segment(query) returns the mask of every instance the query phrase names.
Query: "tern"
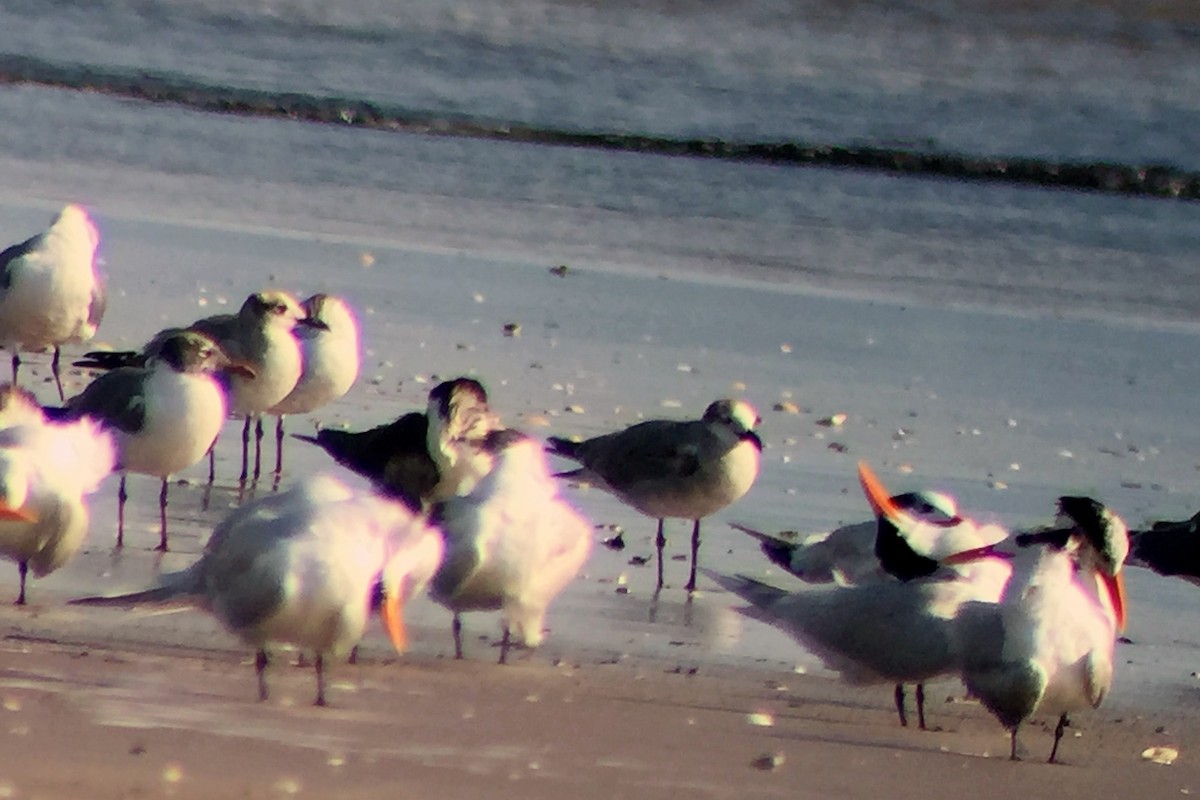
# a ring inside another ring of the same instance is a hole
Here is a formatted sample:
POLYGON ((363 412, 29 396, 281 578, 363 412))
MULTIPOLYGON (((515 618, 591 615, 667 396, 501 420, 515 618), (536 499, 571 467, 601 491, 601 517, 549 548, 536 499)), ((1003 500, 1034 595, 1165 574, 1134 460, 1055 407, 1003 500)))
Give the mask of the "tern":
POLYGON ((452 497, 433 507, 430 520, 443 531, 446 545, 445 560, 430 584, 430 597, 452 611, 456 659, 463 658, 461 612, 500 610, 504 623, 499 663, 505 663, 513 637, 526 647, 537 647, 544 639, 544 620, 548 605, 578 573, 592 549, 592 525, 558 495, 558 488, 549 471, 544 450, 538 442, 517 431, 508 429, 490 432, 481 445, 495 456, 495 466, 466 496, 452 497))
POLYGON ((490 433, 505 428, 489 405, 488 395, 480 381, 467 377, 460 377, 440 383, 429 394, 427 406, 427 450, 438 467, 439 481, 431 493, 431 499, 437 500, 469 494, 480 480, 491 471, 493 464, 493 449, 483 445, 490 433))
POLYGON ((338 297, 318 292, 302 302, 308 324, 300 326, 295 330, 302 354, 302 371, 298 382, 285 398, 270 409, 269 413, 277 416, 275 476, 281 475, 284 426, 284 415, 309 413, 345 395, 357 379, 360 367, 360 341, 358 321, 346 302, 338 297))
POLYGON ((47 421, 32 395, 13 386, 0 387, 0 555, 18 562, 20 586, 16 604, 25 605, 27 574, 30 569, 39 578, 63 566, 81 546, 89 527, 89 512, 85 499, 114 468, 116 450, 111 436, 96 422, 88 419, 62 423, 47 421))
POLYGON ((1059 716, 1048 761, 1054 764, 1070 711, 1099 707, 1112 685, 1115 639, 1126 620, 1125 598, 1121 568, 1129 549, 1128 529, 1120 517, 1090 497, 1060 497, 1058 527, 1016 536, 1020 550, 1012 579, 999 603, 969 603, 962 608, 956 624, 963 678, 967 686, 1011 733, 1011 760, 1018 760, 1017 735, 1021 723, 1038 713, 1059 716))
POLYGON ((70 418, 91 417, 112 431, 118 447, 121 476, 118 494, 118 547, 123 545, 124 514, 127 472, 133 472, 160 477, 160 550, 168 550, 167 519, 167 497, 170 476, 199 462, 211 448, 226 418, 227 402, 218 374, 254 376, 250 369, 230 359, 209 336, 192 330, 179 330, 163 337, 156 345, 153 357, 143 367, 120 367, 103 373, 66 404, 65 413, 70 418))
POLYGON ((88 341, 95 335, 105 309, 105 287, 96 265, 100 235, 88 212, 80 205, 68 204, 61 210, 47 230, 0 252, 0 344, 12 350, 12 382, 17 385, 21 349, 36 350, 53 347, 52 369, 60 400, 65 398, 59 369, 61 344, 88 341))
POLYGON ((139 592, 111 597, 89 597, 70 601, 76 604, 126 606, 150 603, 189 603, 210 612, 232 633, 254 649, 260 701, 269 699, 265 673, 268 662, 267 646, 279 642, 314 651, 317 686, 315 705, 325 706, 324 655, 343 656, 364 636, 370 610, 378 608, 392 644, 403 653, 407 639, 403 618, 403 603, 422 590, 441 561, 442 537, 401 504, 369 492, 355 491, 334 477, 320 475, 302 480, 293 487, 237 508, 216 527, 201 558, 186 570, 163 576, 155 587, 139 592))
POLYGON ((550 453, 581 463, 581 468, 557 475, 596 484, 645 515, 658 520, 656 542, 658 560, 656 592, 663 588, 664 517, 693 519, 690 573, 686 591, 695 591, 700 539, 700 520, 738 500, 752 487, 760 468, 762 443, 754 429, 762 421, 753 407, 745 400, 721 399, 710 404, 699 421, 656 420, 641 422, 626 429, 578 442, 556 437, 547 439, 550 453))

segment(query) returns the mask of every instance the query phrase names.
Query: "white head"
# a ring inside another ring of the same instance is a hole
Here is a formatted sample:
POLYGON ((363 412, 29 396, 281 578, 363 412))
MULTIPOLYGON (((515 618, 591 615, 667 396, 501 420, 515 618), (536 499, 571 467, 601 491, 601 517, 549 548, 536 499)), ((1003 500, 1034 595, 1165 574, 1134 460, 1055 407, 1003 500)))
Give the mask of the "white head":
POLYGON ((80 205, 71 203, 65 206, 59 213, 51 224, 51 231, 73 241, 88 246, 93 253, 100 243, 100 233, 85 208, 80 205))

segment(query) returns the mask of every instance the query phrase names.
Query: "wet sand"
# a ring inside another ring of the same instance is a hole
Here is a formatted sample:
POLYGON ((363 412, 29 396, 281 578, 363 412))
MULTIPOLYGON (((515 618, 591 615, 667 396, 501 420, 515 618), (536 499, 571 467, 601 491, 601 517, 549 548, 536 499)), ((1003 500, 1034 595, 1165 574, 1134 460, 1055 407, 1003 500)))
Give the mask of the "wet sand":
MULTIPOLYGON (((69 597, 138 588, 196 558, 214 522, 238 501, 236 426, 230 422, 218 448, 218 484, 207 494, 196 467, 171 494, 172 552, 156 555, 157 481, 132 478, 128 547, 115 553, 115 477, 93 498, 93 528, 84 551, 61 572, 32 583, 30 608, 0 607, 1 797, 367 796, 520 797, 797 796, 1082 796, 1200 791, 1197 702, 1195 588, 1142 573, 1132 576, 1130 645, 1121 645, 1113 697, 1099 712, 1079 715, 1057 768, 1042 765, 1051 737, 1042 723, 1022 733, 1028 762, 1008 764, 1006 733, 951 680, 930 690, 932 733, 898 728, 889 687, 845 688, 785 637, 729 611, 730 600, 707 584, 690 605, 682 592, 687 524, 671 525, 667 591, 652 601, 653 569, 634 562, 652 553, 653 524, 598 491, 565 491, 596 524, 598 541, 623 528, 628 547, 619 552, 599 547, 582 575, 550 610, 548 644, 507 669, 493 664, 494 617, 468 617, 468 662, 450 660, 449 614, 425 600, 413 605, 413 651, 397 658, 373 630, 361 665, 335 667, 330 709, 311 708, 312 674, 275 659, 271 701, 256 703, 249 654, 203 614, 68 608, 69 597), (1159 743, 1177 747, 1181 757, 1170 767, 1146 762, 1142 750, 1159 743), (750 713, 768 714, 773 726, 751 724, 750 713)), ((819 530, 867 516, 853 466, 867 458, 897 491, 931 485, 955 492, 963 508, 1016 525, 1045 520, 1057 495, 1082 490, 1105 501, 1133 523, 1193 513, 1200 434, 1191 423, 1200 354, 1194 330, 817 295, 782 288, 668 274, 623 275, 582 261, 560 279, 552 253, 519 258, 422 247, 382 229, 359 235, 153 218, 145 212, 103 216, 112 298, 100 339, 116 347, 135 346, 165 324, 232 309, 263 285, 344 294, 361 310, 367 351, 362 378, 349 396, 311 418, 288 419, 289 430, 311 430, 314 424, 367 427, 421 406, 435 380, 471 371, 485 381, 504 419, 537 435, 590 435, 649 416, 692 417, 718 396, 745 395, 763 412, 763 474, 748 498, 705 523, 702 564, 722 572, 745 572, 791 586, 727 520, 769 529, 819 530), (835 412, 848 415, 840 428, 820 422, 835 412), (515 321, 522 335, 505 338, 502 327, 515 321)), ((291 441, 283 477, 334 466, 320 451, 291 441)), ((43 221, 45 208, 13 204, 14 228, 43 221)), ((31 384, 48 403, 45 361, 34 358, 31 384)), ((16 592, 16 567, 0 565, 0 595, 16 592)), ((247 492, 271 492, 266 477, 247 492)))

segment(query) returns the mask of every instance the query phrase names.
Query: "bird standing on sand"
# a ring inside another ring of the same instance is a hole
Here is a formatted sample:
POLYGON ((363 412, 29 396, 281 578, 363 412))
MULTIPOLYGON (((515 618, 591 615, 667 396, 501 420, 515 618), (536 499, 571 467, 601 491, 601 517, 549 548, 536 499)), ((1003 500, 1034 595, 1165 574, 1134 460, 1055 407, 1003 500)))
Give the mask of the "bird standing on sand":
POLYGON ((120 367, 101 374, 66 405, 65 414, 72 418, 86 417, 95 419, 113 433, 119 450, 120 485, 118 492, 118 547, 123 545, 124 512, 127 472, 133 472, 160 477, 160 550, 167 550, 167 496, 170 476, 199 462, 212 446, 226 418, 227 399, 217 374, 252 376, 251 370, 232 361, 210 337, 197 331, 179 330, 158 341, 154 354, 143 367, 120 367))
POLYGON ((60 400, 65 397, 59 369, 60 347, 64 343, 89 341, 95 334, 105 310, 105 286, 96 268, 96 255, 100 240, 98 229, 82 206, 70 203, 60 211, 48 230, 0 252, 0 344, 12 350, 12 382, 17 385, 21 349, 37 350, 53 347, 52 369, 60 400))
POLYGON ((364 431, 356 432, 322 429, 315 436, 295 435, 298 439, 318 445, 332 456, 338 463, 370 480, 383 492, 401 498, 415 511, 441 499, 467 494, 492 467, 493 454, 481 445, 489 433, 502 428, 500 421, 487 405, 487 395, 482 385, 474 379, 462 377, 440 383, 429 394, 427 412, 410 412, 389 423, 364 431))
POLYGON ((582 468, 557 475, 597 484, 645 515, 658 519, 656 542, 658 565, 656 592, 663 588, 664 517, 693 519, 691 566, 686 591, 695 590, 700 538, 700 520, 741 498, 752 487, 760 468, 762 443, 754 430, 761 421, 755 409, 745 400, 721 399, 710 404, 699 421, 652 420, 636 424, 626 429, 578 442, 556 437, 548 438, 549 452, 582 463, 582 468))
POLYGON ((75 604, 125 606, 152 603, 190 603, 210 612, 232 633, 255 649, 260 701, 269 699, 265 673, 268 662, 267 646, 273 643, 291 644, 314 651, 317 686, 315 705, 325 706, 324 656, 344 656, 364 635, 370 610, 378 609, 393 645, 402 652, 407 644, 402 604, 422 589, 439 564, 442 552, 441 536, 397 502, 367 492, 355 491, 329 475, 304 479, 288 490, 237 508, 216 527, 201 558, 186 570, 163 576, 157 586, 134 594, 73 600, 75 604))
POLYGON ((318 293, 304 300, 302 304, 308 323, 295 329, 302 356, 302 372, 298 382, 285 398, 270 409, 269 413, 277 415, 276 436, 276 463, 274 473, 277 477, 282 471, 282 453, 285 415, 309 413, 345 395, 357 379, 360 367, 360 347, 358 322, 346 302, 339 297, 318 293))
MULTIPOLYGON (((103 369, 143 364, 155 356, 167 338, 183 330, 197 331, 210 337, 233 362, 246 368, 245 373, 232 375, 229 380, 229 415, 245 418, 242 435, 242 463, 239 481, 245 483, 249 475, 248 457, 251 420, 257 420, 254 480, 260 475, 262 427, 261 415, 282 401, 295 387, 302 373, 301 349, 295 333, 296 325, 324 327, 324 323, 309 319, 297 300, 289 293, 277 290, 266 290, 249 296, 236 314, 218 315, 198 320, 185 328, 168 328, 157 333, 140 352, 91 352, 77 365, 103 369)), ((215 456, 210 452, 210 481, 214 478, 215 456)))
POLYGON ((1017 737, 1021 723, 1038 713, 1060 715, 1048 761, 1053 763, 1071 711, 1099 707, 1112 685, 1115 638, 1126 622, 1125 601, 1121 568, 1130 546, 1125 522, 1098 502, 1087 497, 1059 498, 1059 528, 1017 535, 1019 551, 1012 578, 1000 603, 969 603, 961 609, 956 625, 965 684, 1011 733, 1010 759, 1018 760, 1017 737))
POLYGON ((429 585, 432 598, 452 611, 456 659, 463 658, 461 612, 499 610, 505 620, 499 663, 505 663, 513 636, 526 647, 537 647, 543 640, 544 619, 549 602, 577 575, 592 549, 592 525, 558 495, 558 487, 550 475, 542 445, 518 431, 505 429, 491 432, 480 445, 494 455, 495 467, 465 496, 450 498, 432 508, 430 520, 442 530, 446 545, 445 560, 429 585))
POLYGON ((0 387, 0 555, 19 563, 20 587, 16 604, 25 605, 27 572, 31 569, 40 578, 64 565, 81 545, 89 528, 89 513, 84 497, 93 492, 114 467, 115 449, 111 436, 92 420, 59 423, 47 421, 33 396, 13 386, 0 387))
MULTIPOLYGON (((998 600, 1012 570, 1008 562, 988 546, 941 555, 934 569, 904 582, 888 576, 855 585, 792 593, 748 578, 712 575, 717 582, 753 605, 743 612, 783 629, 853 685, 894 684, 896 708, 903 726, 905 722, 903 683, 917 683, 918 725, 925 730, 923 683, 934 678, 956 673, 959 663, 954 623, 958 611, 966 602, 998 600)), ((894 503, 877 480, 862 481, 872 506, 902 533, 915 533, 920 526, 944 522, 943 513, 913 502, 920 513, 914 514, 909 506, 894 503)), ((962 540, 980 539, 991 543, 998 528, 979 524, 953 513, 962 540), (991 535, 968 535, 971 529, 992 528, 991 535)))

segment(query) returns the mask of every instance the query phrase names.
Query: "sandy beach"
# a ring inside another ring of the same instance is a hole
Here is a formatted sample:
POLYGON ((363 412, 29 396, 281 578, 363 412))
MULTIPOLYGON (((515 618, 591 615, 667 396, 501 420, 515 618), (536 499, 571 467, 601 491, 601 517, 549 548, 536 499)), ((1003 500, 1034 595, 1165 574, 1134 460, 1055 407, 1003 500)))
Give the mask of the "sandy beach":
MULTIPOLYGON (((672 523, 666 592, 653 600, 653 569, 634 562, 653 553, 653 523, 598 491, 564 490, 596 525, 598 542, 622 527, 628 546, 621 553, 599 546, 583 573, 551 609, 547 645, 505 668, 495 664, 496 619, 468 616, 468 661, 453 662, 448 613, 424 599, 413 605, 413 649, 399 658, 373 628, 361 664, 335 666, 330 709, 312 708, 312 672, 275 659, 270 701, 256 703, 250 654, 202 613, 82 609, 64 604, 69 597, 136 588, 195 559, 215 522, 237 503, 235 422, 218 443, 218 484, 206 491, 201 467, 181 476, 171 495, 171 552, 157 555, 157 482, 133 478, 127 548, 115 552, 115 476, 92 500, 93 525, 83 552, 64 569, 30 585, 30 607, 0 606, 0 796, 19 798, 365 796, 438 797, 839 797, 1180 795, 1200 790, 1200 715, 1197 711, 1195 587, 1132 570, 1129 643, 1119 645, 1114 693, 1098 712, 1077 715, 1057 767, 1043 764, 1051 739, 1044 719, 1022 731, 1026 762, 1008 763, 1006 732, 952 680, 930 687, 930 733, 897 726, 889 687, 849 688, 779 632, 736 615, 733 601, 707 581, 691 603, 684 594, 686 524, 672 523), (1156 744, 1179 750, 1171 766, 1150 763, 1141 753, 1156 744)), ((1102 499, 1133 524, 1194 513, 1199 431, 1191 424, 1200 350, 1194 328, 927 303, 908 297, 853 296, 718 278, 700 271, 625 271, 584 253, 470 248, 374 223, 357 228, 317 218, 287 227, 285 214, 223 207, 204 198, 163 211, 119 185, 108 196, 97 178, 87 192, 102 224, 112 299, 98 340, 114 347, 136 346, 161 326, 231 309, 264 285, 345 295, 361 314, 366 355, 361 379, 348 396, 310 418, 288 419, 293 432, 328 424, 364 428, 421 406, 434 380, 470 372, 485 381, 504 420, 535 435, 590 435, 653 416, 687 418, 720 396, 745 396, 763 412, 764 467, 750 496, 705 523, 702 564, 721 573, 742 572, 802 590, 725 523, 737 519, 765 529, 822 530, 869 515, 854 474, 857 459, 867 459, 897 491, 932 486, 952 492, 971 513, 1017 526, 1047 520, 1057 495, 1082 491, 1102 499), (831 414, 847 414, 841 428, 820 424, 831 414), (508 323, 520 323, 520 337, 502 335, 508 323), (566 278, 549 272, 567 259, 566 278)), ((36 200, 2 196, 6 237, 38 228, 55 206, 52 184, 36 200)), ((335 466, 319 450, 289 441, 283 478, 335 466)), ((30 383, 45 403, 53 399, 45 358, 35 356, 30 383)), ((16 567, 0 565, 0 594, 17 592, 16 567)), ((81 389, 88 376, 74 372, 67 393, 81 389)), ((265 479, 246 493, 271 492, 265 479)))

